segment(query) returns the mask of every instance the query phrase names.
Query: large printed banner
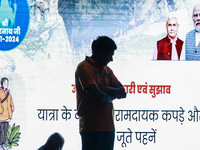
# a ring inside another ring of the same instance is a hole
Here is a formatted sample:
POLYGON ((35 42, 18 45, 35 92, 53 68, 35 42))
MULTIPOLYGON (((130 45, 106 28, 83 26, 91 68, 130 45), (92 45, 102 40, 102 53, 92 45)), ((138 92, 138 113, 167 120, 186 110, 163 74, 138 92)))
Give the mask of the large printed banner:
POLYGON ((114 61, 108 64, 125 88, 127 95, 126 99, 112 101, 114 105, 115 139, 114 150, 130 150, 134 149, 141 150, 176 150, 187 149, 194 150, 199 149, 200 145, 198 139, 200 131, 200 85, 199 71, 200 61, 184 61, 185 43, 183 45, 181 61, 152 61, 154 52, 157 41, 167 36, 166 27, 166 21, 169 14, 176 16, 179 24, 178 37, 185 42, 186 34, 194 28, 192 17, 193 7, 200 1, 194 0, 122 0, 102 0, 98 1, 94 0, 0 0, 0 76, 1 80, 0 97, 0 150, 35 150, 44 145, 50 135, 56 132, 60 133, 65 139, 64 150, 76 150, 81 149, 81 138, 79 132, 79 116, 77 115, 76 100, 75 75, 76 66, 87 56, 91 56, 91 43, 97 36, 106 35, 114 39, 117 45, 117 49, 114 56, 114 61), (4 106, 7 101, 9 107, 4 106), (8 116, 2 114, 9 114, 8 116))

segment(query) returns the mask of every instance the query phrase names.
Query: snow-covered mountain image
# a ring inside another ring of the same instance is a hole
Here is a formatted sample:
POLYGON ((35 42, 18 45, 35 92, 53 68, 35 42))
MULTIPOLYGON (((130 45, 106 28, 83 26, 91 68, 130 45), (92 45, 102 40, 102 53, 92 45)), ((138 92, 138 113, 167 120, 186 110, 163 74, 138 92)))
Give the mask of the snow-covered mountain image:
POLYGON ((90 49, 91 41, 100 35, 106 35, 111 37, 117 42, 118 50, 122 55, 120 57, 127 60, 143 60, 148 61, 152 60, 153 53, 156 41, 167 35, 165 25, 168 14, 173 13, 177 17, 180 25, 179 32, 179 37, 183 40, 185 40, 185 36, 188 31, 193 28, 192 20, 191 16, 193 7, 198 1, 180 0, 144 0, 140 1, 134 0, 115 0, 111 1, 105 0, 98 1, 94 0, 58 0, 52 1, 30 0, 28 1, 30 8, 30 23, 28 32, 23 42, 11 52, 1 53, 3 59, 5 54, 10 56, 5 59, 11 58, 15 62, 14 65, 20 73, 27 74, 34 68, 40 70, 47 71, 51 70, 48 65, 50 63, 59 65, 61 64, 65 66, 70 67, 74 60, 81 60, 87 55, 91 54, 90 49), (19 67, 25 66, 28 64, 33 67, 26 67, 26 69, 22 71, 19 67))

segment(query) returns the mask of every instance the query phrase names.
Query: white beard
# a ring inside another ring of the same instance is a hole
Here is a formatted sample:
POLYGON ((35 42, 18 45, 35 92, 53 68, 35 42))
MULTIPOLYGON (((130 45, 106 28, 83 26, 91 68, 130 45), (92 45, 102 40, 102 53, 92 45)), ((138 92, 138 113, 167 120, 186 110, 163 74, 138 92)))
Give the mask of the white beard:
POLYGON ((200 32, 200 26, 195 26, 195 30, 198 32, 200 32))
POLYGON ((195 30, 198 32, 200 32, 200 26, 197 26, 197 23, 200 23, 200 21, 198 21, 193 25, 195 26, 195 30))

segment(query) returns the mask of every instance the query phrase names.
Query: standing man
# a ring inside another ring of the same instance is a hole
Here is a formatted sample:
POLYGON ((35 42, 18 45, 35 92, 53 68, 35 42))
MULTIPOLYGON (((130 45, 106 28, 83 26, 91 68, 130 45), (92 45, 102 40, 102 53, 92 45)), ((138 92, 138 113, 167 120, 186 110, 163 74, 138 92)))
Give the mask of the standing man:
POLYGON ((157 45, 154 52, 153 59, 154 60, 180 60, 181 56, 182 47, 183 45, 183 41, 178 38, 177 36, 179 25, 176 17, 169 17, 166 23, 167 36, 166 37, 162 39, 157 42, 157 45))
POLYGON ((194 23, 194 28, 196 28, 191 31, 187 33, 186 38, 185 46, 186 54, 186 60, 200 60, 200 42, 199 44, 200 40, 200 4, 194 7, 193 12, 192 18, 194 23))
POLYGON ((1 79, 0 96, 0 127, 1 125, 0 132, 0 145, 4 148, 5 148, 6 140, 7 128, 8 130, 9 121, 12 119, 12 115, 14 110, 14 103, 13 105, 12 97, 9 92, 10 92, 8 88, 9 82, 9 80, 5 77, 1 79))
POLYGON ((110 38, 106 36, 100 36, 92 42, 92 57, 86 57, 86 59, 78 65, 75 75, 75 80, 77 92, 77 106, 78 114, 80 118, 79 120, 80 132, 82 140, 82 150, 113 150, 114 144, 115 131, 114 122, 114 113, 112 100, 117 99, 126 98, 126 93, 124 88, 115 76, 113 72, 107 65, 110 61, 113 61, 114 52, 117 48, 115 42, 110 38))

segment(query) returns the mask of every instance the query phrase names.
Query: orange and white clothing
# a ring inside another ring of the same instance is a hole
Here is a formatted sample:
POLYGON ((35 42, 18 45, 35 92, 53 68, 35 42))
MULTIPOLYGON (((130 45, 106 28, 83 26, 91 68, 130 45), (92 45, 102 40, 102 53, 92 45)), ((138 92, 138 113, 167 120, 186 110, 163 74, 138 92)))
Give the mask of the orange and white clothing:
POLYGON ((101 89, 105 86, 109 86, 113 87, 116 82, 120 82, 118 80, 113 73, 111 69, 107 66, 102 67, 90 57, 86 57, 84 61, 79 64, 76 70, 75 79, 77 93, 77 108, 78 114, 80 117, 79 122, 80 128, 80 132, 97 131, 115 131, 113 114, 114 115, 113 103, 103 103, 95 101, 91 101, 88 96, 85 90, 85 88, 91 85, 97 84, 96 85, 101 89))

